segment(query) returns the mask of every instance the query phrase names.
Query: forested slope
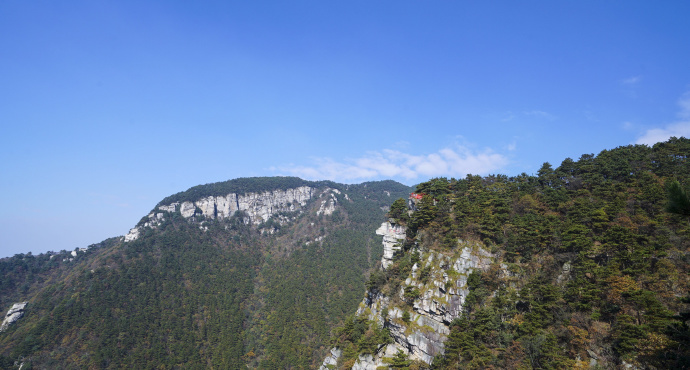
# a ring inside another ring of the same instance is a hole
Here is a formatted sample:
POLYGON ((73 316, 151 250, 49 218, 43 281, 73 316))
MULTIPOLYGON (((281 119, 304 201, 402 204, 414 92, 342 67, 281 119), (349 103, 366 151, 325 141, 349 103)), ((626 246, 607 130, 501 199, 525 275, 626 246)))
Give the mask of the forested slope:
MULTIPOLYGON (((690 219, 683 211, 667 212, 669 195, 682 205, 690 185, 690 140, 673 138, 652 147, 633 145, 581 156, 579 160, 566 159, 556 169, 546 162, 535 176, 468 176, 462 180, 439 178, 418 185, 416 192, 424 196, 414 204, 415 211, 408 216, 404 200, 396 201, 389 215, 407 227, 407 237, 391 268, 371 277, 369 296, 383 292, 407 305, 407 311, 417 310, 420 293, 405 287, 405 297, 396 298, 405 279, 412 277, 412 268, 422 254, 431 251, 449 255, 469 241, 483 246, 494 254, 494 265, 483 271, 477 270, 467 277, 468 294, 461 315, 451 323, 444 354, 437 356, 430 367, 440 369, 510 368, 514 369, 613 368, 624 366, 665 369, 690 367, 689 295, 690 241, 690 219)), ((351 324, 335 331, 334 346, 366 349, 371 338, 351 324)), ((425 363, 413 363, 400 354, 386 361, 403 367, 426 367, 425 363)), ((345 353, 339 363, 351 366, 357 358, 345 353)), ((445 271, 426 271, 426 274, 452 274, 452 268, 445 271)), ((370 330, 376 330, 376 323, 369 321, 370 330)), ((391 323, 383 314, 384 327, 391 323)))
POLYGON ((522 176, 512 179, 490 178, 470 178, 449 186, 449 195, 457 202, 447 214, 442 207, 431 209, 434 218, 417 226, 429 231, 437 227, 443 237, 475 237, 494 247, 515 276, 504 280, 485 272, 474 284, 472 297, 464 315, 453 327, 446 356, 438 365, 461 364, 468 369, 491 365, 505 367, 529 366, 535 368, 588 367, 591 362, 609 368, 626 363, 649 368, 688 368, 690 364, 690 333, 687 326, 690 250, 690 219, 686 216, 666 212, 668 184, 675 180, 690 186, 690 140, 681 138, 658 144, 651 148, 642 145, 622 147, 592 155, 584 155, 577 161, 566 159, 555 171, 546 163, 536 176, 522 176), (483 212, 479 212, 474 204, 481 204, 483 212))
POLYGON ((15 361, 24 362, 24 368, 240 368, 247 366, 265 368, 310 368, 323 356, 331 327, 338 324, 355 307, 364 289, 365 275, 380 257, 380 244, 373 232, 393 200, 409 193, 409 187, 390 181, 345 185, 328 182, 314 183, 292 178, 253 178, 194 188, 175 196, 174 200, 190 200, 190 194, 214 194, 219 191, 251 192, 253 180, 259 192, 305 185, 315 187, 314 199, 291 214, 279 215, 293 221, 279 223, 272 218, 258 226, 247 223, 242 213, 223 219, 209 219, 199 215, 186 219, 178 211, 166 213, 153 228, 142 228, 142 234, 135 240, 125 243, 122 238, 113 238, 83 251, 38 255, 21 255, 0 260, 2 302, 4 311, 14 302, 29 301, 25 315, 0 336, 0 366, 12 368, 15 361), (321 199, 337 199, 333 214, 317 214, 321 199))

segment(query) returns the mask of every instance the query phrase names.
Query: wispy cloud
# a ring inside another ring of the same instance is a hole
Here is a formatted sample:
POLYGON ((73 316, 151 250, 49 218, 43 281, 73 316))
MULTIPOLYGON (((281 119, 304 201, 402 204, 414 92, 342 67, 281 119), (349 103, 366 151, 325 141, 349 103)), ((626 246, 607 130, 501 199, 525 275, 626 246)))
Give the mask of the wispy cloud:
POLYGON ((510 112, 506 112, 504 116, 500 119, 503 122, 507 122, 512 121, 515 117, 515 116, 512 112, 508 111, 510 112))
POLYGON ((554 115, 544 111, 538 110, 530 110, 532 111, 528 111, 522 112, 526 115, 545 119, 550 120, 554 120, 558 118, 558 117, 554 115))
POLYGON ((393 147, 398 148, 402 150, 406 149, 410 147, 410 142, 406 141, 399 141, 394 144, 393 143, 393 147))
POLYGON ((652 145, 658 142, 665 141, 674 136, 690 138, 690 91, 682 95, 678 102, 680 108, 678 113, 679 121, 667 125, 661 128, 655 128, 647 130, 636 142, 638 144, 643 144, 652 145))
POLYGON ((636 84, 640 82, 641 80, 641 76, 634 76, 626 78, 620 81, 624 85, 631 86, 636 84))
POLYGON ((502 122, 508 122, 516 120, 524 119, 525 117, 538 118, 550 120, 555 120, 559 118, 557 116, 545 111, 541 110, 527 110, 519 112, 507 111, 499 114, 498 120, 502 122))
POLYGON ((619 81, 622 86, 622 90, 624 94, 633 99, 637 98, 637 89, 638 85, 642 79, 642 77, 638 75, 639 76, 634 76, 626 78, 619 81))
POLYGON ((381 151, 370 152, 356 159, 345 161, 337 161, 330 158, 313 158, 314 164, 309 166, 291 165, 272 169, 281 172, 313 180, 328 179, 336 181, 349 181, 384 177, 389 178, 401 178, 412 180, 421 177, 433 177, 442 176, 459 178, 469 174, 488 174, 499 170, 508 163, 508 159, 503 155, 488 149, 476 151, 461 145, 450 146, 429 154, 415 155, 396 150, 385 149, 381 151))
POLYGON ((690 120, 690 91, 684 93, 679 100, 678 103, 680 107, 680 111, 678 113, 679 118, 680 118, 684 120, 690 120))

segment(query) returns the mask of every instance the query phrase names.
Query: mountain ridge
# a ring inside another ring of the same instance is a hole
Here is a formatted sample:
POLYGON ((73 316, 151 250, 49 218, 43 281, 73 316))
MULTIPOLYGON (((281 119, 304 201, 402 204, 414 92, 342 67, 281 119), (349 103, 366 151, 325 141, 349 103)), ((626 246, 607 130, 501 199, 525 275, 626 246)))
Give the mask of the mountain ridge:
POLYGON ((0 334, 0 367, 13 369, 15 360, 29 368, 263 368, 268 369, 335 368, 582 368, 688 368, 690 361, 687 290, 690 285, 690 224, 684 216, 665 212, 666 186, 675 181, 684 189, 690 184, 690 139, 674 138, 654 146, 632 145, 565 160, 556 168, 545 162, 536 175, 435 178, 411 188, 389 180, 351 185, 308 181, 290 177, 248 178, 197 186, 162 199, 135 227, 140 228, 138 238, 114 237, 85 249, 38 255, 22 254, 0 260, 0 305, 10 310, 14 303, 27 302, 21 317, 0 334), (264 212, 222 210, 218 197, 250 194, 264 212), (308 186, 309 198, 271 203, 271 193, 308 186), (245 191, 254 180, 257 192, 245 191))
MULTIPOLYGON (((394 198, 409 194, 409 187, 390 181, 348 185, 329 182, 314 183, 281 178, 268 178, 259 189, 264 193, 254 193, 258 199, 269 190, 294 185, 313 184, 311 196, 300 203, 291 202, 292 210, 279 209, 257 223, 245 222, 246 211, 219 218, 200 212, 186 218, 179 207, 162 211, 163 201, 139 224, 140 236, 125 241, 123 237, 111 238, 102 245, 75 251, 36 255, 27 254, 0 260, 2 305, 24 296, 28 302, 24 316, 0 336, 0 359, 10 361, 25 357, 27 365, 69 367, 92 366, 104 368, 156 364, 167 367, 250 366, 266 367, 292 363, 306 367, 318 357, 331 325, 344 318, 344 312, 354 309, 364 288, 364 275, 376 260, 375 225, 394 198), (292 333, 279 348, 267 335, 278 326, 292 333), (298 357, 283 358, 287 348, 303 347, 298 357), (301 315, 309 316, 309 330, 301 315), (285 304, 299 296, 300 303, 285 304), (309 291, 302 285, 312 280, 309 291), (284 312, 296 309, 294 317, 284 312), (317 268, 304 276, 308 268, 317 268), (161 336, 161 328, 170 334, 161 336)), ((219 186, 197 186, 195 194, 204 196, 219 186)))
POLYGON ((532 368, 644 368, 690 368, 690 278, 690 223, 684 209, 668 214, 671 187, 675 188, 676 204, 687 204, 687 194, 679 184, 690 185, 690 139, 674 138, 651 148, 643 145, 627 146, 582 156, 577 162, 567 157, 557 169, 545 162, 537 176, 471 176, 461 179, 436 178, 418 185, 409 200, 396 200, 389 213, 389 222, 380 228, 387 250, 380 269, 371 274, 363 301, 344 326, 335 329, 330 353, 324 360, 321 369, 431 368, 435 369, 532 368))

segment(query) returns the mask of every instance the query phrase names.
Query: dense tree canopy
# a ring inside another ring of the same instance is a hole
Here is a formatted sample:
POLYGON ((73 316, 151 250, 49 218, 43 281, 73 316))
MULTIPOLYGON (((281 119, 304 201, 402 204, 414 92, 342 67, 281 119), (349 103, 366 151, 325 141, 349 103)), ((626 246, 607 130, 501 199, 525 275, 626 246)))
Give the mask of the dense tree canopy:
MULTIPOLYGON (((524 174, 512 177, 501 175, 479 176, 469 175, 462 179, 435 178, 416 186, 412 216, 404 217, 404 198, 394 202, 388 216, 407 226, 407 238, 388 269, 371 273, 367 286, 370 294, 383 294, 404 308, 404 322, 420 293, 415 287, 401 288, 419 259, 418 251, 454 252, 461 244, 459 240, 480 242, 495 255, 495 264, 483 272, 477 270, 467 277, 468 294, 461 316, 451 323, 444 354, 435 358, 431 368, 438 369, 541 369, 590 368, 590 359, 602 368, 613 368, 625 363, 642 368, 690 368, 690 295, 690 223, 687 218, 688 200, 684 184, 690 184, 690 139, 674 138, 651 148, 643 145, 632 145, 581 156, 577 161, 567 158, 556 168, 545 162, 535 176, 524 174)), ((346 365, 353 364, 358 354, 345 352, 341 362, 346 365)), ((340 338, 333 344, 352 349, 357 343, 340 338)), ((413 367, 401 352, 395 361, 403 368, 413 367)), ((422 281, 429 272, 420 267, 416 279, 422 281)))
MULTIPOLYGON (((457 238, 479 240, 496 252, 501 262, 516 273, 498 279, 487 272, 467 280, 470 291, 464 313, 452 326, 445 356, 435 359, 435 368, 486 368, 560 368, 586 366, 580 360, 596 355, 600 364, 611 366, 621 361, 662 368, 687 368, 690 364, 690 334, 687 329, 687 299, 678 299, 687 295, 690 245, 690 224, 684 216, 688 197, 679 183, 690 183, 690 139, 674 139, 651 147, 634 145, 603 151, 598 155, 584 155, 577 161, 567 159, 555 170, 546 162, 536 175, 469 177, 462 180, 446 180, 448 192, 435 194, 435 208, 421 200, 411 222, 417 233, 433 234, 432 240, 447 242, 431 247, 452 248, 457 238), (669 210, 681 215, 666 212, 667 198, 665 184, 669 184, 669 210), (442 201, 447 201, 451 206, 443 210, 442 201)), ((419 192, 441 187, 435 179, 417 187, 419 192)))
POLYGON ((392 181, 381 181, 352 185, 307 182, 293 178, 244 179, 200 187, 176 200, 228 191, 260 191, 306 185, 317 187, 315 199, 300 212, 289 215, 295 219, 284 225, 273 219, 257 228, 244 223, 241 214, 224 220, 185 219, 178 212, 166 214, 165 221, 155 229, 145 228, 137 240, 124 244, 121 237, 108 240, 74 256, 68 251, 36 256, 29 254, 0 260, 0 300, 5 308, 18 301, 29 301, 26 315, 6 332, 0 334, 0 364, 13 364, 16 359, 25 358, 26 367, 49 368, 239 368, 250 367, 266 369, 313 368, 326 354, 330 331, 354 311, 365 289, 365 276, 382 254, 380 239, 374 232, 393 200, 410 193, 408 187, 392 181), (331 215, 316 215, 320 203, 318 195, 328 188, 339 189, 336 211, 331 215))

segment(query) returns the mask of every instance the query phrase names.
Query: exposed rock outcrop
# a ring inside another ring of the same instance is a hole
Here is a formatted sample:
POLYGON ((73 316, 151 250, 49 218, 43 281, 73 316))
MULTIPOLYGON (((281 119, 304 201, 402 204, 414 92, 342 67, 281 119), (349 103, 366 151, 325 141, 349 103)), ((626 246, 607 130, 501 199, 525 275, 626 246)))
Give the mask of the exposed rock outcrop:
MULTIPOLYGON (((225 196, 210 197, 204 198, 194 202, 182 202, 180 210, 184 218, 188 218, 193 216, 198 208, 203 215, 209 218, 213 219, 217 218, 221 219, 233 216, 238 211, 246 212, 252 224, 259 224, 268 220, 273 214, 283 211, 295 211, 296 205, 303 206, 312 198, 315 189, 311 187, 303 186, 292 189, 268 191, 261 193, 256 193, 238 194, 232 193, 225 196)), ((168 210, 173 204, 166 206, 168 210)))
POLYGON ((332 348, 329 355, 328 355, 319 369, 320 370, 328 370, 334 368, 337 364, 337 362, 340 357, 342 353, 342 351, 341 350, 336 348, 332 348))
MULTIPOLYGON (((144 224, 130 230, 124 239, 127 243, 138 238, 143 228, 147 227, 156 228, 165 218, 165 212, 174 212, 179 209, 181 215, 185 218, 190 218, 199 214, 211 219, 220 219, 229 218, 239 211, 244 212, 247 216, 244 222, 258 225, 266 221, 275 214, 281 212, 293 212, 306 205, 312 198, 316 189, 308 186, 303 186, 298 188, 268 191, 262 193, 230 194, 223 196, 211 196, 194 201, 179 202, 158 206, 159 213, 150 213, 148 219, 144 224)), ((321 211, 325 214, 332 214, 336 204, 336 199, 333 193, 337 189, 332 189, 330 203, 321 211)))
MULTIPOLYGON (((450 325, 453 320, 461 315, 466 298, 469 293, 467 282, 468 276, 475 270, 487 270, 493 262, 494 257, 481 243, 458 240, 457 248, 452 252, 424 251, 414 248, 414 252, 419 253, 421 259, 412 268, 410 276, 402 283, 399 293, 400 298, 387 296, 377 291, 368 291, 356 314, 366 315, 368 319, 388 328, 395 343, 380 346, 376 354, 360 355, 352 369, 375 369, 382 366, 387 367, 386 359, 390 359, 400 350, 412 360, 420 360, 430 365, 436 355, 443 354, 445 341, 450 333, 450 325), (419 292, 413 301, 404 295, 407 290, 419 292)), ((382 258, 382 267, 387 270, 393 262, 393 253, 400 249, 399 242, 405 238, 405 227, 389 221, 383 223, 375 233, 383 236, 384 254, 382 258)))
POLYGON ((140 233, 139 228, 136 227, 131 229, 130 230, 125 236, 124 239, 125 242, 129 242, 137 239, 138 238, 140 233))
POLYGON ((392 263, 394 253, 401 248, 399 244, 401 241, 405 239, 406 228, 404 226, 396 224, 391 220, 387 222, 382 223, 380 227, 376 231, 376 235, 383 235, 383 246, 384 250, 381 262, 384 270, 388 268, 392 263))
POLYGON ((422 260, 412 268, 412 273, 402 285, 400 295, 402 300, 406 289, 417 289, 420 293, 419 298, 414 299, 411 310, 407 307, 398 307, 391 304, 391 298, 378 294, 369 294, 360 305, 357 315, 367 315, 370 320, 376 321, 388 327, 395 343, 391 344, 394 348, 387 348, 383 350, 395 353, 399 348, 412 359, 420 360, 430 364, 436 354, 443 354, 443 344, 450 332, 449 324, 461 314, 464 302, 469 292, 467 285, 467 276, 476 269, 485 270, 491 265, 493 256, 478 243, 459 241, 459 253, 448 255, 433 251, 421 253, 422 260), (410 311, 410 322, 405 322, 402 318, 405 310, 410 311), (388 318, 382 318, 382 312, 384 308, 388 308, 388 318), (427 276, 421 277, 420 269, 425 269, 427 276))
POLYGON ((22 317, 24 313, 24 310, 28 302, 21 302, 19 303, 15 303, 10 309, 5 316, 4 320, 0 326, 0 332, 6 331, 9 326, 14 323, 22 317))
POLYGON ((388 344, 390 345, 380 346, 377 352, 373 354, 360 355, 355 363, 352 368, 352 370, 374 370, 383 367, 388 368, 388 365, 385 360, 393 358, 397 352, 397 347, 393 344, 388 344))
POLYGON ((327 215, 331 215, 335 210, 337 202, 337 199, 334 192, 341 193, 337 189, 333 189, 334 191, 329 194, 330 196, 323 200, 321 202, 319 210, 316 212, 318 216, 322 214, 327 215))

